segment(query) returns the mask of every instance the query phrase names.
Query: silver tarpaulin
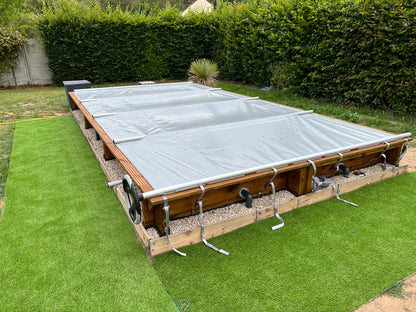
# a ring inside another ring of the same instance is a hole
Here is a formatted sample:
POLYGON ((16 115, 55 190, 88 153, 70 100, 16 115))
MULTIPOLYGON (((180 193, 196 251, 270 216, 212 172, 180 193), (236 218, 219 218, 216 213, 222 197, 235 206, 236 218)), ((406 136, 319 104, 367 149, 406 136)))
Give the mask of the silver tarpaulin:
MULTIPOLYGON (((230 173, 243 171, 248 168, 258 168, 272 164, 290 164, 292 160, 307 160, 308 156, 327 153, 345 152, 348 147, 364 147, 368 144, 382 143, 391 139, 398 139, 395 135, 369 128, 281 105, 220 90, 189 83, 171 83, 150 85, 76 90, 75 95, 118 147, 154 188, 159 189, 183 184, 190 181, 208 180, 212 177, 226 176, 230 173)), ((401 137, 410 136, 404 133, 401 137)))

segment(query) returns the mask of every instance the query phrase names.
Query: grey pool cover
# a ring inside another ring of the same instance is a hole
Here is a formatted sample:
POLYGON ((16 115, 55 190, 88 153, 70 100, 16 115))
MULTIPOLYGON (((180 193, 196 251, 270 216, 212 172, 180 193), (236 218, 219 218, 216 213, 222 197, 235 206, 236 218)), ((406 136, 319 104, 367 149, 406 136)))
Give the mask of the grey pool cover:
POLYGON ((294 161, 307 160, 313 155, 328 156, 354 148, 363 147, 409 136, 409 132, 399 136, 315 114, 265 101, 190 83, 170 83, 149 85, 76 90, 75 94, 81 102, 118 147, 155 189, 159 189, 252 168, 265 168, 270 164, 290 164, 294 161))

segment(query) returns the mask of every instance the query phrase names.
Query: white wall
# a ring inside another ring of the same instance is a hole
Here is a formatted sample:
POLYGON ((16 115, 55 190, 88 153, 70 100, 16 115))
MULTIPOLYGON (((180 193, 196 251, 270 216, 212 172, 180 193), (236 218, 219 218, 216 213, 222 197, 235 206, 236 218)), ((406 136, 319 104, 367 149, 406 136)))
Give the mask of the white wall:
POLYGON ((0 86, 37 85, 42 85, 51 84, 52 75, 48 65, 48 61, 44 51, 43 45, 41 39, 28 39, 25 44, 20 53, 17 60, 17 64, 10 72, 0 76, 0 86))

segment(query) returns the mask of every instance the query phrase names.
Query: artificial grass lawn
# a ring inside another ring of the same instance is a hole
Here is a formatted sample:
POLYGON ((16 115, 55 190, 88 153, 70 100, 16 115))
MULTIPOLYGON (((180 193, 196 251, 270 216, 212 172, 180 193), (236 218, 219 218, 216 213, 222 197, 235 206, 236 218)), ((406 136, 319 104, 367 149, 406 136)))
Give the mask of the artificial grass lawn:
POLYGON ((341 197, 357 203, 360 207, 354 207, 333 199, 283 214, 286 226, 276 231, 271 231, 271 227, 279 222, 273 217, 209 241, 213 244, 230 252, 228 258, 200 244, 179 249, 189 255, 184 258, 172 252, 155 257, 154 265, 165 285, 175 301, 189 306, 186 311, 351 311, 399 280, 416 271, 416 203, 415 174, 407 174, 372 185, 341 197))
POLYGON ((6 190, 6 198, 0 225, 0 311, 176 311, 175 307, 148 260, 141 246, 137 244, 135 235, 126 216, 112 190, 105 187, 107 181, 81 132, 71 116, 18 124, 15 133, 14 145, 6 190))
MULTIPOLYGON (((62 117, 53 120, 28 122, 17 125, 15 142, 3 216, 0 223, 0 311, 95 311, 171 311, 175 310, 155 273, 149 264, 141 247, 137 244, 131 227, 112 191, 102 187, 106 180, 80 131, 71 117, 62 117)), ((171 252, 155 258, 154 265, 181 310, 198 311, 349 311, 416 270, 415 233, 415 192, 412 188, 416 175, 406 175, 374 185, 344 197, 360 204, 357 208, 332 200, 284 214, 286 227, 275 232, 269 228, 278 222, 273 218, 212 240, 214 244, 231 252, 228 257, 216 253, 201 244, 180 249, 189 253, 185 259, 171 252)), ((65 97, 61 95, 62 109, 66 108, 65 97)), ((288 104, 290 100, 272 100, 288 104)))

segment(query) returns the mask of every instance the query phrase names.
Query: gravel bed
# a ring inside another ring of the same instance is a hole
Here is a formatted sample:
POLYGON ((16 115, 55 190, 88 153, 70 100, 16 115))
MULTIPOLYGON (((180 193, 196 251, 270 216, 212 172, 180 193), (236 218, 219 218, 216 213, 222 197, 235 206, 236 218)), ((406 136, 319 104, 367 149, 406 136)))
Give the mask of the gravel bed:
MULTIPOLYGON (((268 207, 273 206, 273 200, 271 195, 268 195, 253 199, 253 208, 247 208, 244 203, 236 203, 204 212, 203 214, 204 218, 204 225, 214 224, 222 221, 231 219, 248 214, 249 214, 268 207)), ((199 208, 196 208, 195 215, 174 220, 169 223, 172 234, 178 233, 194 229, 201 226, 199 212, 199 208)), ((284 203, 296 197, 287 190, 276 192, 276 198, 277 204, 284 203)), ((152 231, 153 235, 158 231, 152 231)), ((151 238, 157 238, 157 236, 151 238)))
POLYGON ((104 151, 102 141, 96 139, 96 133, 93 128, 85 129, 84 124, 84 118, 82 112, 79 110, 75 110, 73 113, 74 118, 80 127, 84 135, 87 139, 91 147, 94 151, 97 157, 101 159, 105 163, 106 169, 113 180, 121 180, 126 173, 124 169, 116 159, 108 160, 106 161, 104 158, 104 151))
MULTIPOLYGON (((253 208, 247 208, 244 203, 236 203, 204 212, 204 224, 207 225, 234 218, 273 206, 273 198, 271 194, 253 199, 253 208)), ((94 128, 84 129, 84 119, 82 113, 78 110, 72 112, 75 120, 76 120, 95 153, 104 162, 105 168, 112 180, 121 180, 126 173, 125 171, 116 159, 107 161, 104 160, 104 152, 101 140, 96 140, 96 134, 94 128)), ((199 207, 195 207, 195 215, 174 220, 169 221, 170 229, 172 234, 184 232, 200 227, 199 207)), ((330 183, 336 185, 341 184, 358 179, 364 176, 372 175, 382 171, 381 165, 377 164, 372 166, 352 171, 347 179, 342 174, 334 176, 328 179, 330 183)), ((276 200, 278 205, 289 201, 295 197, 292 193, 286 190, 276 191, 276 200)), ((162 236, 156 227, 149 227, 147 231, 150 239, 154 239, 162 236)), ((395 166, 388 166, 388 170, 395 166)))
MULTIPOLYGON (((381 164, 376 164, 365 168, 354 170, 351 172, 348 178, 346 178, 341 174, 332 177, 327 179, 331 182, 331 183, 336 185, 359 179, 362 177, 371 175, 382 172, 382 168, 381 164)), ((395 166, 391 165, 387 165, 387 170, 394 168, 395 166)))

